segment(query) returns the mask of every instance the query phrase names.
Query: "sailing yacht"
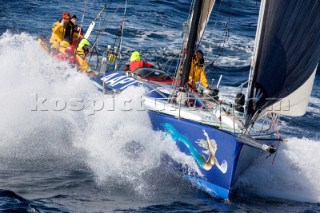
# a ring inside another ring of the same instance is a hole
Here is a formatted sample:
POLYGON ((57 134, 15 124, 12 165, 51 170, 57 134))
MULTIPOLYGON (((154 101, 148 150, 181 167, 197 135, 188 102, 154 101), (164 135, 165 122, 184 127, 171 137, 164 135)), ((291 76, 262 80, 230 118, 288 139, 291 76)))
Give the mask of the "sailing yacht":
POLYGON ((181 165, 177 165, 176 172, 195 186, 216 198, 227 199, 237 178, 251 165, 255 158, 262 155, 266 156, 276 152, 275 144, 284 141, 277 134, 277 125, 278 115, 293 116, 302 116, 306 111, 320 57, 320 5, 320 1, 308 0, 262 0, 260 8, 254 51, 248 82, 247 94, 234 94, 234 96, 242 98, 234 103, 229 102, 220 98, 190 92, 186 89, 192 57, 201 40, 216 0, 195 0, 192 5, 192 12, 189 22, 189 33, 184 45, 186 51, 180 63, 184 66, 179 84, 170 85, 144 79, 132 74, 118 71, 108 72, 98 78, 92 79, 102 92, 110 94, 120 92, 131 86, 143 86, 146 90, 143 102, 148 111, 151 122, 155 130, 165 132, 172 137, 181 151, 188 155, 193 157, 199 168, 195 171, 180 169, 181 165))

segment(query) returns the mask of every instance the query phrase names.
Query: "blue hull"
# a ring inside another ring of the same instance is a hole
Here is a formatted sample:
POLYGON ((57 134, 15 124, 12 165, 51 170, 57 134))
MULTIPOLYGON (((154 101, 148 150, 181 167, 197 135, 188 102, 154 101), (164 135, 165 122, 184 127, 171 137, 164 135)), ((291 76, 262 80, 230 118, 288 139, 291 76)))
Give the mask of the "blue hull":
POLYGON ((228 198, 231 187, 234 179, 234 175, 236 171, 237 162, 242 145, 235 140, 235 137, 230 134, 211 127, 181 119, 155 112, 149 110, 149 115, 154 129, 167 132, 176 142, 180 150, 186 154, 192 156, 195 160, 201 173, 191 172, 189 171, 181 174, 194 185, 214 197, 224 199, 228 198), (217 150, 215 156, 219 164, 223 162, 228 166, 224 174, 216 165, 213 165, 211 169, 206 170, 202 167, 202 163, 203 158, 208 159, 208 155, 203 154, 202 152, 204 148, 199 146, 197 142, 202 139, 205 140, 206 138, 203 133, 204 130, 211 139, 215 140, 217 146, 217 150))

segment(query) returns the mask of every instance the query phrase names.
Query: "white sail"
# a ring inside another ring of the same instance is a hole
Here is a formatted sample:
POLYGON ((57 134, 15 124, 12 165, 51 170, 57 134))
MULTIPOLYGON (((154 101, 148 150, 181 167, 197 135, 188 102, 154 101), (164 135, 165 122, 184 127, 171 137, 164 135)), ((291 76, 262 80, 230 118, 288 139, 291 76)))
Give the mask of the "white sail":
POLYGON ((271 112, 283 115, 290 116, 300 116, 304 115, 307 110, 308 105, 312 90, 316 73, 317 68, 316 68, 312 75, 309 78, 302 86, 288 96, 282 99, 275 103, 271 106, 267 108, 264 112, 260 114, 260 117, 264 116, 267 113, 271 112))
MULTIPOLYGON (((201 10, 201 14, 199 22, 199 26, 198 27, 196 44, 199 44, 200 40, 201 41, 205 31, 207 25, 213 8, 215 3, 215 0, 204 0, 202 3, 201 10)), ((191 27, 191 21, 193 17, 193 13, 190 18, 189 27, 189 31, 191 27)))
POLYGON ((215 3, 215 0, 204 0, 202 4, 202 10, 200 19, 199 24, 197 40, 197 44, 198 43, 200 42, 202 38, 208 22, 213 8, 215 3))

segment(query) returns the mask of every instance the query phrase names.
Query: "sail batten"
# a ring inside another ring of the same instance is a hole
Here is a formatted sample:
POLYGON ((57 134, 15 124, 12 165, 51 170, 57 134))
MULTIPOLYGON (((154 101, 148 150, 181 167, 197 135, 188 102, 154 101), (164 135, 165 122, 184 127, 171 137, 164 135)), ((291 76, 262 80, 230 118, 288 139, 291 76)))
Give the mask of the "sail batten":
MULTIPOLYGON (((256 40, 255 55, 253 59, 249 81, 247 112, 247 118, 246 123, 248 124, 255 113, 264 112, 266 108, 271 106, 275 103, 284 98, 289 96, 296 91, 307 82, 312 86, 314 82, 309 80, 318 64, 320 57, 320 18, 320 1, 308 0, 271 0, 265 1, 261 2, 262 8, 260 11, 260 18, 256 40), (260 98, 254 95, 255 91, 262 94, 260 98)), ((302 115, 301 110, 289 112, 291 116, 302 115)), ((304 93, 303 100, 307 100, 311 93, 304 93)), ((302 101, 301 105, 306 105, 302 101)), ((300 109, 306 107, 297 107, 300 109)))

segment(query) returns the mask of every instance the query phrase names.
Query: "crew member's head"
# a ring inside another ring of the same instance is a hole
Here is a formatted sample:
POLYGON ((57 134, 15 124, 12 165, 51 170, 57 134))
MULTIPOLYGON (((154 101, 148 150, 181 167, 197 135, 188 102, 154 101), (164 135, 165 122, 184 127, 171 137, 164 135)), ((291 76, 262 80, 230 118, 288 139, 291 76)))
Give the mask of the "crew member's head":
POLYGON ((76 19, 77 19, 76 15, 73 15, 71 18, 71 22, 75 25, 76 25, 76 19))
POLYGON ((138 51, 134 51, 131 56, 130 58, 130 62, 135 61, 140 61, 140 55, 138 51))
POLYGON ((65 21, 63 22, 68 22, 70 19, 70 13, 68 12, 64 12, 62 16, 62 19, 65 21))
POLYGON ((198 60, 198 63, 202 65, 204 64, 203 52, 201 50, 197 50, 195 55, 197 60, 198 60))

